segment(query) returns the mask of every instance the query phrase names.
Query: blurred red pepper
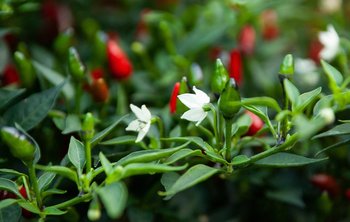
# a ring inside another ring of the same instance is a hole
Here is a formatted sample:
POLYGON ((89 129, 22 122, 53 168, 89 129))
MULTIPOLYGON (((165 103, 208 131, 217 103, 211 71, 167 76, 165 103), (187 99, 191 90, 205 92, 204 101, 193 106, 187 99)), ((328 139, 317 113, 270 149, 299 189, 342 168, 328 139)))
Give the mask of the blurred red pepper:
MULTIPOLYGON (((9 199, 16 199, 17 197, 16 195, 12 193, 5 190, 0 190, 0 200, 9 199)), ((22 209, 22 216, 29 219, 29 218, 33 218, 33 213, 32 213, 27 210, 23 208, 22 209)), ((28 199, 28 196, 26 190, 24 186, 20 186, 22 187, 19 187, 19 192, 22 196, 24 199, 28 199)))
POLYGON ((109 97, 109 89, 107 84, 103 78, 97 78, 99 79, 94 79, 91 86, 90 87, 90 91, 92 95, 94 100, 97 102, 104 102, 108 101, 109 97))
POLYGON ((238 49, 234 49, 230 52, 229 65, 228 70, 229 68, 229 74, 230 78, 234 78, 238 86, 241 86, 241 84, 243 80, 243 75, 242 60, 240 52, 238 49))
POLYGON ((256 38, 256 33, 254 27, 253 27, 249 25, 245 25, 241 30, 238 37, 239 47, 243 54, 248 55, 252 55, 254 51, 256 38))
POLYGON ((350 202, 350 188, 347 188, 345 192, 346 199, 347 198, 350 202))
POLYGON ((91 71, 91 76, 93 80, 96 80, 100 78, 103 78, 103 72, 102 68, 96 68, 92 70, 91 71))
POLYGON ((269 10, 265 10, 261 15, 262 31, 262 35, 265 40, 272 40, 279 36, 279 28, 277 22, 277 12, 271 9, 267 9, 269 10))
POLYGON ((245 134, 248 136, 252 136, 254 135, 263 127, 264 123, 258 116, 253 113, 249 111, 246 111, 246 113, 251 119, 251 124, 247 133, 245 134))
POLYGON ((109 63, 109 66, 111 70, 113 77, 120 80, 127 79, 131 76, 132 72, 132 65, 127 56, 118 44, 115 38, 109 38, 109 39, 107 43, 107 55, 109 63))
POLYGON ((169 105, 171 115, 172 113, 173 115, 176 111, 177 97, 179 93, 180 87, 180 82, 176 82, 173 88, 173 89, 170 100, 169 105))
POLYGON ((315 63, 319 64, 320 62, 320 53, 323 48, 323 46, 321 42, 320 43, 317 39, 312 41, 311 41, 309 49, 309 55, 310 59, 312 59, 315 63))
POLYGON ((18 72, 17 71, 16 67, 12 64, 7 64, 3 72, 2 79, 2 85, 6 86, 11 84, 18 85, 20 84, 20 76, 18 72))
POLYGON ((335 178, 330 175, 324 173, 320 173, 312 176, 310 180, 311 180, 312 184, 317 187, 323 191, 325 191, 330 195, 333 197, 337 196, 339 193, 340 188, 335 178))

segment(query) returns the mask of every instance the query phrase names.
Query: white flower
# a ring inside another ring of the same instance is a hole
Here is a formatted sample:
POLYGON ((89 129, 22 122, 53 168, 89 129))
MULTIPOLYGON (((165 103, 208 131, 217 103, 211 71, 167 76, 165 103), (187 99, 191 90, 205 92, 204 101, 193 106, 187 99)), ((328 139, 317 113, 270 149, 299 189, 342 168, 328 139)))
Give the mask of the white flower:
POLYGON ((327 31, 321 32, 319 34, 319 40, 322 44, 324 46, 322 50, 320 52, 320 57, 325 60, 329 61, 333 59, 336 55, 338 51, 339 47, 339 43, 340 41, 339 37, 337 33, 332 25, 328 25, 327 27, 327 31))
POLYGON ((334 122, 335 118, 334 111, 330 108, 323 108, 319 113, 320 116, 324 119, 327 124, 330 124, 334 122))
POLYGON ((342 5, 342 0, 320 0, 319 5, 320 5, 320 9, 323 13, 330 14, 334 13, 340 10, 342 5))
POLYGON ((207 116, 207 112, 203 109, 203 106, 209 103, 210 99, 208 95, 202 91, 193 86, 193 90, 196 94, 191 94, 189 93, 178 95, 179 100, 186 106, 191 110, 186 111, 180 118, 185 119, 189 121, 197 122, 196 125, 198 126, 201 122, 207 116))
POLYGON ((137 118, 138 119, 134 120, 131 122, 130 123, 126 129, 128 131, 133 131, 138 132, 138 135, 136 141, 135 140, 136 143, 141 141, 147 133, 149 131, 151 124, 151 114, 150 112, 144 104, 143 106, 142 104, 141 109, 136 106, 132 104, 130 104, 130 108, 137 118))
POLYGON ((295 60, 295 73, 300 76, 299 80, 300 78, 301 80, 309 85, 314 85, 318 83, 319 79, 320 78, 318 73, 317 72, 317 68, 316 64, 313 60, 309 59, 296 58, 298 59, 295 60))

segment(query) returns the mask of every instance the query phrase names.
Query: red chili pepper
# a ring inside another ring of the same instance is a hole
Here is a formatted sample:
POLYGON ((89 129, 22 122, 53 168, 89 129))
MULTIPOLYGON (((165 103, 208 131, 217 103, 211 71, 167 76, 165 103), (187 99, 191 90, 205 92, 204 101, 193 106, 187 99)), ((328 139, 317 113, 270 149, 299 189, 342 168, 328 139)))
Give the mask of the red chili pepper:
POLYGON ((5 85, 16 84, 16 85, 20 84, 20 76, 17 71, 15 66, 12 64, 8 64, 5 68, 3 72, 2 81, 3 85, 5 85))
POLYGON ((220 47, 216 46, 212 47, 209 51, 209 57, 210 59, 215 61, 218 57, 219 59, 220 54, 222 50, 220 47))
POLYGON ((346 199, 347 198, 350 202, 350 188, 347 188, 345 192, 346 199))
POLYGON ((229 74, 230 78, 234 78, 238 86, 240 86, 242 82, 243 78, 242 60, 241 57, 240 51, 236 49, 233 49, 230 53, 229 65, 228 70, 229 68, 229 74))
POLYGON ((92 84, 90 88, 90 91, 92 95, 94 100, 97 102, 104 102, 108 101, 109 97, 109 90, 108 86, 103 78, 100 78, 96 80, 93 80, 92 84))
POLYGON ((248 55, 249 55, 253 54, 255 46, 256 37, 256 33, 254 28, 252 26, 248 25, 247 25, 243 27, 239 34, 239 39, 238 37, 239 42, 239 46, 243 54, 248 55))
POLYGON ((173 115, 176 111, 177 97, 179 93, 180 86, 180 82, 176 82, 173 89, 170 100, 169 105, 171 115, 172 113, 173 115))
POLYGON ((253 113, 249 111, 246 111, 246 113, 251 119, 251 124, 247 133, 245 134, 248 136, 252 136, 254 135, 263 127, 264 123, 258 116, 253 113))
POLYGON ((310 60, 311 58, 315 63, 319 64, 320 62, 320 53, 324 46, 323 47, 322 43, 317 40, 313 40, 310 44, 309 53, 310 60))
POLYGON ((114 78, 122 80, 122 79, 126 79, 130 77, 132 73, 132 65, 129 60, 127 56, 117 43, 115 39, 110 38, 107 43, 107 55, 111 71, 114 78))
POLYGON ((262 31, 262 35, 265 40, 272 40, 279 36, 279 28, 277 22, 277 14, 275 10, 269 9, 270 10, 265 10, 261 15, 262 31))
POLYGON ((91 70, 91 76, 93 80, 97 80, 101 78, 103 78, 104 74, 103 76, 103 69, 101 68, 94 68, 96 69, 91 70))
POLYGON ((311 179, 312 184, 317 187, 323 191, 325 191, 333 197, 338 195, 340 189, 338 184, 336 180, 330 175, 324 173, 320 173, 312 176, 311 179))

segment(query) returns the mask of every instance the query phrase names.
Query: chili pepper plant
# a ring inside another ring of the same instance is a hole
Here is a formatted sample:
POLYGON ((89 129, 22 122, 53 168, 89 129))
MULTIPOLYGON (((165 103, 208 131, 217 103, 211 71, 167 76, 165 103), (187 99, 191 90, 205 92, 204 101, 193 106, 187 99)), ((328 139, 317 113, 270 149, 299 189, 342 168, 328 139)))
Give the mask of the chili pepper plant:
POLYGON ((62 1, 57 0, 29 1, 8 0, 0 3, 0 72, 1 76, 0 103, 0 221, 258 221, 349 221, 350 182, 348 149, 350 129, 349 111, 350 55, 350 4, 346 1, 244 1, 238 0, 216 1, 62 1))

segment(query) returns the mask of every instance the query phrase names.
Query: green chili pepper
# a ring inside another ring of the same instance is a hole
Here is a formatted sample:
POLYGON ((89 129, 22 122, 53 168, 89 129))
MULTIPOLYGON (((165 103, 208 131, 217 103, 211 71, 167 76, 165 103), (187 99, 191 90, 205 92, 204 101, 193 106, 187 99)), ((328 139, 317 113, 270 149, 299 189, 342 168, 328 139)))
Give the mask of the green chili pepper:
POLYGON ((217 93, 221 93, 225 87, 225 86, 229 79, 229 76, 227 71, 219 58, 216 61, 216 67, 213 77, 212 75, 211 86, 212 92, 217 93))
POLYGON ((79 55, 77 51, 74 47, 70 47, 69 50, 69 69, 72 76, 75 80, 79 80, 78 81, 83 79, 85 75, 85 68, 80 59, 79 55))
POLYGON ((13 156, 27 163, 29 163, 34 160, 35 152, 35 147, 28 139, 25 135, 19 132, 16 128, 12 127, 3 127, 1 130, 1 136, 3 140, 8 146, 13 156))
POLYGON ((84 140, 91 140, 93 138, 94 134, 94 118, 92 114, 91 113, 87 113, 85 116, 84 120, 82 125, 83 135, 84 140))
POLYGON ((16 51, 14 54, 14 58, 19 69, 21 77, 21 83, 22 83, 24 87, 29 88, 32 86, 35 78, 34 71, 31 61, 21 52, 20 51, 16 51))
POLYGON ((291 54, 287 54, 284 58, 282 64, 281 63, 279 74, 281 75, 288 76, 292 76, 294 73, 294 63, 293 56, 291 54))
POLYGON ((230 78, 220 96, 218 103, 218 107, 220 112, 221 112, 225 119, 231 119, 237 114, 240 109, 239 100, 240 102, 240 94, 237 87, 235 80, 232 78, 230 78))

